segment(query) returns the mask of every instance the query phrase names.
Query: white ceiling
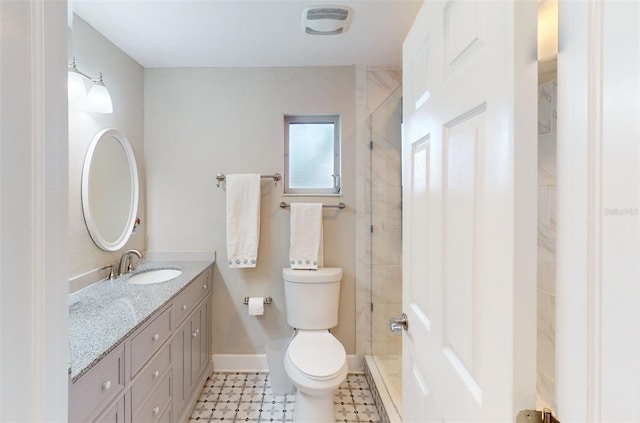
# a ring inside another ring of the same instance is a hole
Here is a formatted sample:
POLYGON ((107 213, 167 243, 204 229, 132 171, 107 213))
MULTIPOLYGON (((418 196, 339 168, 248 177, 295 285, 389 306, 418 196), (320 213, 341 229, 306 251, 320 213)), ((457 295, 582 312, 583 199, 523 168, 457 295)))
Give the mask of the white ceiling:
POLYGON ((273 0, 72 0, 72 10, 144 67, 242 67, 363 65, 386 66, 400 66, 402 42, 423 0, 351 0, 347 1, 273 0), (342 5, 351 7, 354 12, 350 27, 344 34, 332 36, 317 36, 305 34, 302 30, 302 14, 305 7, 318 5, 342 5))

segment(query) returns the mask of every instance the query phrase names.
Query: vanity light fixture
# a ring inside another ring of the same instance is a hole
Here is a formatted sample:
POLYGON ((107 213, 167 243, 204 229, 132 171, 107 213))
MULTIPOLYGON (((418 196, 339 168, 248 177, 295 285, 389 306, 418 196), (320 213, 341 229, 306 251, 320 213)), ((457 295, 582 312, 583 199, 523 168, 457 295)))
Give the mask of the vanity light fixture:
POLYGON ((103 81, 103 76, 101 72, 97 78, 93 78, 86 74, 78 70, 75 56, 68 66, 68 92, 69 104, 82 110, 101 113, 112 113, 113 110, 111 97, 103 81), (86 85, 87 80, 92 82, 92 84, 87 94, 86 85))
POLYGON ((113 111, 112 101, 106 86, 104 85, 102 71, 97 79, 92 79, 93 85, 90 89, 88 95, 88 99, 89 107, 92 111, 102 113, 112 113, 113 111))
POLYGON ((69 104, 81 107, 87 103, 87 93, 85 85, 85 78, 89 78, 85 74, 81 73, 77 68, 75 56, 68 67, 68 96, 69 104))

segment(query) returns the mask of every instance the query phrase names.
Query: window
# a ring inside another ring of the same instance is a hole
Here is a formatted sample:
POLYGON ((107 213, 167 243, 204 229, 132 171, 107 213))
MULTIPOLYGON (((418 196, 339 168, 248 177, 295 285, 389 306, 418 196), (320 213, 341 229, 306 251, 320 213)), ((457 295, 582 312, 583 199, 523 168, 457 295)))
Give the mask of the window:
POLYGON ((285 165, 284 188, 285 194, 313 195, 331 195, 340 194, 340 120, 338 115, 331 115, 327 116, 285 116, 285 165))

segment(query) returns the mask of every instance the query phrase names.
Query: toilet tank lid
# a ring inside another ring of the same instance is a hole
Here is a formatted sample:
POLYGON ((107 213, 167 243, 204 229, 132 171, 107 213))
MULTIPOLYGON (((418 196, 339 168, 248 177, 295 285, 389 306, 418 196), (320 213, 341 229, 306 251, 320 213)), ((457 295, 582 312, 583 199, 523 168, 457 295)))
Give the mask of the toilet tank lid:
POLYGON ((319 268, 316 270, 304 270, 287 268, 283 268, 283 277, 286 281, 307 283, 320 282, 336 282, 342 279, 342 268, 319 268))

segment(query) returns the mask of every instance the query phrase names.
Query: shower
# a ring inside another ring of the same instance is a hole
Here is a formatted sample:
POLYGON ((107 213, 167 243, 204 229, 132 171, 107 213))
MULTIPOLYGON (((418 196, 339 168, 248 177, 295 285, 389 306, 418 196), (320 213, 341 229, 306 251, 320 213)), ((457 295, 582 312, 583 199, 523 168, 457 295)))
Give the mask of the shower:
POLYGON ((401 416, 402 396, 402 337, 389 329, 389 318, 402 314, 402 238, 401 145, 402 86, 399 86, 370 114, 370 163, 368 179, 370 220, 370 261, 372 314, 371 323, 371 356, 367 358, 367 364, 371 367, 375 367, 383 382, 383 387, 377 385, 377 390, 385 390, 393 405, 385 405, 387 412, 394 411, 401 416))

